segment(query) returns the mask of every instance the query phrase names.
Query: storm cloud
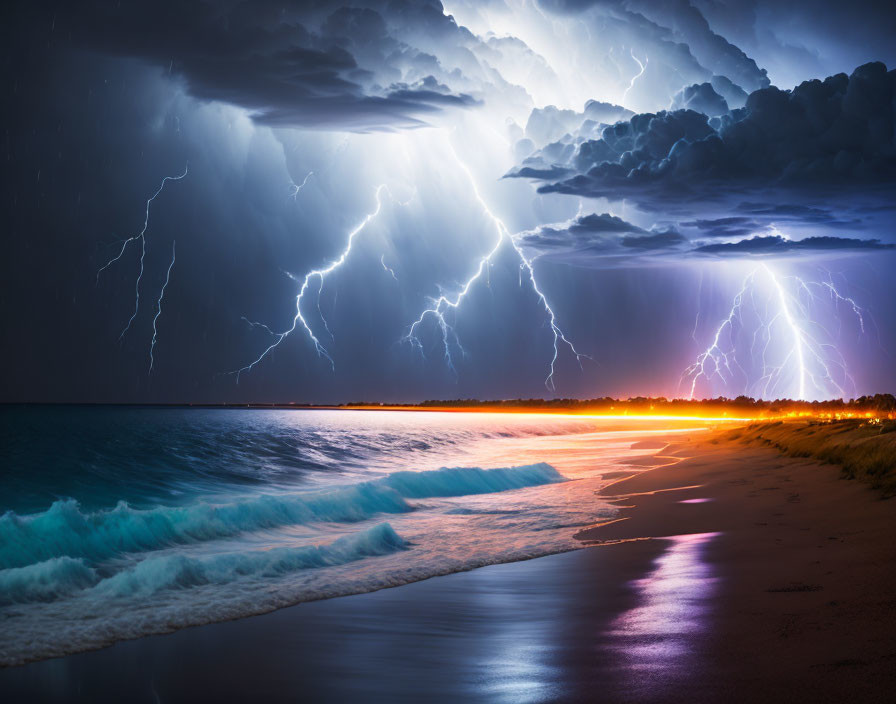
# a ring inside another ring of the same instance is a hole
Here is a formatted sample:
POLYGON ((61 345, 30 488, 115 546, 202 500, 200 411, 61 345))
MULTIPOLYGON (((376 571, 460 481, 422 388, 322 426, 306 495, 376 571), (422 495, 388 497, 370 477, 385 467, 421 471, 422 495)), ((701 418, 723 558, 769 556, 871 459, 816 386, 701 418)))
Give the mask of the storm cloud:
POLYGON ((481 102, 466 91, 482 92, 490 84, 472 51, 485 46, 475 37, 443 14, 440 2, 372 1, 341 7, 322 2, 179 2, 163 1, 120 4, 99 1, 44 7, 19 5, 20 21, 52 25, 55 36, 90 51, 137 59, 159 66, 184 81, 190 94, 200 99, 218 101, 245 108, 259 124, 319 129, 363 131, 409 128, 423 126, 432 115, 447 109, 474 107, 481 102))
POLYGON ((578 266, 593 266, 599 268, 606 266, 615 266, 631 258, 648 254, 667 253, 678 250, 679 246, 687 242, 687 238, 672 227, 644 229, 608 213, 580 215, 564 226, 547 226, 517 235, 517 243, 541 257, 568 259, 570 254, 575 254, 578 266))
POLYGON ((896 245, 883 243, 878 239, 870 239, 866 240, 825 236, 811 237, 800 240, 790 240, 777 235, 759 236, 730 243, 716 243, 704 245, 696 248, 697 252, 722 255, 765 254, 778 254, 786 252, 815 251, 852 251, 885 250, 894 249, 896 245))
POLYGON ((891 183, 896 181, 896 144, 894 140, 894 98, 896 94, 896 74, 879 62, 858 67, 850 77, 842 74, 803 83, 790 92, 771 87, 752 92, 744 108, 714 119, 690 109, 639 115, 603 129, 601 139, 583 142, 568 163, 556 165, 577 170, 577 175, 540 186, 539 191, 598 197, 613 192, 643 193, 645 197, 658 198, 709 185, 725 188, 775 184, 781 187, 800 188, 808 183, 835 184, 855 190, 869 183, 891 183))
POLYGON ((892 9, 820 0, 818 12, 757 0, 594 0, 318 0, 13 2, 4 5, 0 65, 7 98, 0 119, 0 214, 4 235, 2 314, 6 338, 0 376, 6 400, 184 401, 396 401, 434 398, 676 393, 675 382, 708 331, 697 328, 724 316, 746 273, 759 266, 836 285, 881 322, 880 339, 843 342, 861 390, 896 373, 881 349, 896 349, 896 331, 887 307, 894 296, 894 78, 878 60, 893 66, 892 9), (138 242, 96 275, 145 224, 148 198, 166 184, 150 205, 145 257, 138 242), (562 342, 554 364, 554 323, 579 350, 601 362, 581 364, 562 342), (443 305, 445 329, 429 309, 434 301, 456 301, 443 305), (407 328, 423 316, 416 347, 407 328), (250 373, 232 374, 264 356, 250 373), (154 368, 147 373, 154 331, 154 368))

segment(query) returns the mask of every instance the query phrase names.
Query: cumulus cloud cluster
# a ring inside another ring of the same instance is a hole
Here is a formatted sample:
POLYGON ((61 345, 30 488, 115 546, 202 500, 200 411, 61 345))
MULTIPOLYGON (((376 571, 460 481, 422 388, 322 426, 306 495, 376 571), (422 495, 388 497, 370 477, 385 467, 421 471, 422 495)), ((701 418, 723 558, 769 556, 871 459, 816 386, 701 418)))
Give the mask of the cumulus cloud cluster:
MULTIPOLYGON (((646 229, 608 213, 592 213, 578 216, 568 223, 541 227, 518 235, 517 242, 538 256, 576 262, 580 266, 599 268, 623 264, 634 258, 643 262, 645 257, 661 260, 692 258, 696 256, 730 257, 759 256, 784 256, 813 252, 864 252, 876 250, 893 250, 896 246, 877 239, 860 239, 855 237, 822 235, 795 239, 782 235, 772 226, 759 219, 743 215, 686 221, 646 229)), ((743 210, 763 211, 769 209, 779 214, 798 213, 805 215, 803 207, 785 206, 768 208, 752 203, 743 203, 743 210)), ((827 211, 809 208, 810 214, 820 221, 826 221, 833 216, 827 211)))
POLYGON ((569 254, 575 254, 580 265, 589 266, 597 264, 603 266, 613 261, 643 254, 677 251, 688 239, 674 228, 658 228, 647 230, 608 213, 593 213, 578 216, 570 222, 560 226, 547 226, 519 234, 517 238, 518 244, 540 256, 567 258, 569 254))
POLYGON ((672 105, 673 110, 690 110, 699 112, 709 116, 720 116, 729 112, 729 106, 726 100, 716 92, 711 83, 695 84, 684 88, 674 97, 672 105))
MULTIPOLYGON (((850 76, 841 73, 823 80, 806 81, 790 92, 771 87, 751 92, 744 107, 717 118, 689 109, 641 114, 602 129, 601 138, 583 142, 566 162, 549 165, 573 171, 574 175, 542 185, 540 191, 602 197, 617 191, 646 191, 656 196, 714 182, 723 185, 775 184, 792 187, 813 183, 852 184, 896 181, 896 152, 894 106, 896 95, 896 73, 877 62, 858 67, 850 76)), ((712 111, 722 106, 709 92, 710 86, 682 94, 687 103, 713 101, 712 111)), ((519 171, 516 175, 531 176, 531 172, 519 171)), ((547 155, 542 151, 537 157, 543 161, 547 155)))

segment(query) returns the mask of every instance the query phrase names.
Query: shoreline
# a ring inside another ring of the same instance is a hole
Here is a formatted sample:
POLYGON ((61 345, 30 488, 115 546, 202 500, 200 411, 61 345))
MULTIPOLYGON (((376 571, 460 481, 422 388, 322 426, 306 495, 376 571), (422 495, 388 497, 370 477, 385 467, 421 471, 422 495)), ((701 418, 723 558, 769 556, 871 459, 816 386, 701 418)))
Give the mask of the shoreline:
POLYGON ((604 701, 756 701, 882 701, 880 693, 896 688, 896 548, 890 534, 896 522, 896 502, 881 500, 865 484, 840 479, 838 467, 781 456, 777 451, 718 441, 719 430, 659 448, 652 461, 674 458, 674 462, 616 479, 599 493, 622 510, 616 519, 578 532, 584 549, 530 560, 489 566, 370 593, 304 603, 262 615, 123 642, 104 649, 0 670, 0 692, 35 701, 230 701, 258 695, 270 700, 335 701, 349 697, 377 700, 574 701, 600 691, 604 701))
POLYGON ((896 691, 896 554, 892 531, 896 523, 896 504, 860 481, 845 479, 839 466, 786 456, 775 448, 744 445, 718 431, 688 443, 668 447, 664 451, 682 458, 678 463, 617 480, 599 493, 621 507, 619 521, 578 532, 577 538, 591 545, 653 536, 714 534, 706 545, 705 556, 721 585, 708 639, 714 671, 724 672, 733 689, 752 693, 744 699, 799 701, 884 701, 883 693, 896 691))

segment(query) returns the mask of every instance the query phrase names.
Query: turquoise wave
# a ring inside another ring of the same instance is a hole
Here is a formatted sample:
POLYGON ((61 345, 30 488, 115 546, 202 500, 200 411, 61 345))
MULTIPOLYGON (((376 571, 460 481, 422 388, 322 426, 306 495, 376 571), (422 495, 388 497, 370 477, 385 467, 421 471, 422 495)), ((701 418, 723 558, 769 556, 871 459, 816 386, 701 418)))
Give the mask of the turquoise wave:
POLYGON ((131 567, 104 579, 81 559, 63 557, 28 566, 0 571, 0 605, 18 604, 39 601, 51 601, 87 591, 97 598, 148 596, 165 589, 185 589, 211 584, 224 584, 248 577, 273 578, 299 570, 341 565, 368 557, 383 555, 407 549, 408 545, 387 522, 366 530, 340 538, 327 545, 277 548, 263 551, 225 553, 198 557, 174 554, 149 557, 131 567))
POLYGON ((123 502, 108 510, 84 512, 75 500, 58 500, 45 512, 22 516, 10 511, 0 517, 0 569, 19 568, 61 557, 80 558, 96 563, 127 553, 152 551, 171 546, 227 538, 243 533, 318 522, 357 522, 382 514, 396 514, 414 510, 406 499, 460 496, 498 492, 565 481, 564 477, 548 464, 540 463, 510 468, 484 469, 475 467, 451 468, 420 472, 402 471, 371 481, 301 494, 261 495, 218 504, 201 501, 184 506, 136 509, 123 502))

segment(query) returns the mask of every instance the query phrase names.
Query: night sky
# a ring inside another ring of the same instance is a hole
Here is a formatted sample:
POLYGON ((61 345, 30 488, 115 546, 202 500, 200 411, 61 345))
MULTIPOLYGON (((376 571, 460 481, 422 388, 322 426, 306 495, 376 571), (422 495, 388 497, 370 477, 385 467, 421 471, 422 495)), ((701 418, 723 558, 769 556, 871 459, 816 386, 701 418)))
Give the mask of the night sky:
POLYGON ((263 402, 416 401, 433 398, 581 397, 653 395, 831 398, 896 391, 896 76, 896 9, 892 2, 690 0, 553 0, 309 2, 10 2, 1 11, 2 69, 2 350, 0 401, 263 402))

